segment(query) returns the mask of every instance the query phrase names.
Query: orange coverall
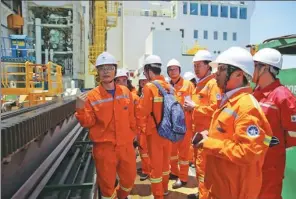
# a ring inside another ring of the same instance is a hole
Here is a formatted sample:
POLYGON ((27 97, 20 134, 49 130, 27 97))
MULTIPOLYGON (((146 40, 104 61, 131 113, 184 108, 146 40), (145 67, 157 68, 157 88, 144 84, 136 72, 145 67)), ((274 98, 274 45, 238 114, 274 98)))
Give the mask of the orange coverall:
POLYGON ((273 137, 276 137, 280 143, 268 149, 263 168, 263 181, 259 199, 281 199, 282 187, 284 177, 286 157, 286 147, 296 146, 296 137, 289 134, 289 131, 293 131, 296 132, 296 98, 285 86, 281 85, 280 81, 278 79, 263 89, 257 87, 253 93, 254 97, 258 100, 272 128, 273 132, 273 137))
MULTIPOLYGON (((140 115, 144 118, 141 123, 139 120, 138 124, 147 137, 147 145, 151 163, 150 182, 151 180, 152 191, 154 198, 158 199, 162 199, 164 193, 168 191, 168 186, 170 170, 170 162, 171 144, 170 140, 164 138, 159 135, 157 131, 156 125, 152 116, 150 115, 153 110, 157 122, 160 123, 162 115, 163 98, 160 92, 155 85, 151 83, 147 83, 143 88, 143 93, 142 98, 140 101, 140 115)), ((154 77, 161 85, 165 89, 169 90, 170 86, 165 80, 162 75, 154 77)))
MULTIPOLYGON (((142 173, 149 175, 150 173, 150 160, 147 145, 146 136, 144 133, 140 132, 139 132, 137 136, 138 138, 138 142, 140 146, 139 148, 140 158, 141 156, 141 161, 142 173)), ((135 109, 135 115, 137 118, 137 120, 139 120, 141 116, 140 115, 139 102, 140 104, 140 98, 135 92, 133 93, 132 94, 134 99, 135 109)))
MULTIPOLYGON (((193 111, 192 115, 193 121, 193 135, 197 132, 201 132, 209 129, 213 113, 217 108, 221 100, 221 91, 216 82, 214 73, 206 77, 198 82, 193 96, 193 100, 197 105, 193 111)), ((204 185, 205 167, 206 162, 205 158, 206 158, 202 148, 194 149, 194 154, 196 165, 196 175, 198 183, 199 194, 199 198, 202 199, 206 196, 206 190, 204 185)))
POLYGON ((135 152, 133 146, 133 140, 136 135, 136 122, 134 114, 134 105, 132 95, 128 89, 124 86, 116 85, 114 97, 110 94, 100 85, 88 93, 84 109, 77 109, 76 116, 82 126, 90 129, 89 137, 94 142, 93 151, 93 157, 95 161, 97 176, 97 182, 100 188, 103 197, 112 198, 118 198, 122 199, 128 196, 133 187, 136 175, 136 167, 135 152), (116 179, 116 173, 118 174, 120 179, 118 192, 116 193, 114 186, 114 183, 116 179))
POLYGON ((203 148, 207 155, 207 162, 205 166, 205 186, 208 191, 208 198, 213 199, 257 199, 262 185, 262 168, 265 156, 271 140, 272 134, 272 130, 257 100, 251 94, 253 90, 249 87, 238 88, 226 93, 222 100, 219 108, 214 112, 209 131, 209 137, 203 142, 203 148))
MULTIPOLYGON (((185 114, 185 119, 187 130, 184 139, 180 140, 179 142, 175 143, 172 144, 172 148, 170 160, 171 168, 171 173, 179 177, 180 181, 187 182, 188 178, 189 163, 190 157, 189 153, 191 143, 192 135, 192 117, 191 112, 186 111, 185 114)), ((174 85, 175 91, 175 95, 178 101, 182 105, 183 105, 185 101, 185 97, 189 96, 191 100, 194 88, 193 84, 191 82, 180 77, 179 81, 174 85)))

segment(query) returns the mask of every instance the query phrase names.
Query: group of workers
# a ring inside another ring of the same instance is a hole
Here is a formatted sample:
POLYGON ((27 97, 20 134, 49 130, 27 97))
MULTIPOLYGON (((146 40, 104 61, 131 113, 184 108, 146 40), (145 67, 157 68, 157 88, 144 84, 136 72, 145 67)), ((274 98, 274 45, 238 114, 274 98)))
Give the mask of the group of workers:
POLYGON ((182 67, 178 60, 174 59, 169 61, 166 68, 170 81, 166 81, 161 72, 163 66, 160 57, 156 55, 150 55, 145 59, 144 68, 144 73, 140 75, 138 92, 129 81, 127 72, 122 69, 117 69, 117 61, 110 53, 104 52, 97 57, 96 66, 100 81, 99 85, 87 93, 78 96, 76 102, 76 116, 82 126, 90 129, 89 135, 93 143, 93 156, 96 168, 97 182, 103 198, 117 198, 122 199, 127 198, 133 188, 137 172, 134 145, 135 140, 138 141, 142 167, 141 180, 150 179, 153 197, 157 199, 163 198, 169 194, 168 182, 171 178, 176 180, 171 188, 175 189, 186 186, 188 179, 189 162, 194 161, 196 168, 196 176, 198 183, 198 193, 189 195, 188 198, 215 199, 281 199, 282 184, 284 176, 286 148, 296 145, 296 115, 296 98, 276 77, 282 67, 282 56, 280 52, 274 49, 267 48, 260 50, 253 56, 246 50, 240 47, 231 47, 223 52, 214 60, 210 52, 206 50, 198 50, 193 59, 194 75, 187 72, 181 77, 182 67), (157 127, 162 119, 163 95, 151 81, 156 81, 169 92, 172 87, 177 100, 184 108, 186 127, 187 131, 183 139, 174 143, 158 134, 157 127), (256 84, 254 91, 250 86, 251 80, 256 84), (117 175, 119 179, 118 185, 114 187, 117 175))

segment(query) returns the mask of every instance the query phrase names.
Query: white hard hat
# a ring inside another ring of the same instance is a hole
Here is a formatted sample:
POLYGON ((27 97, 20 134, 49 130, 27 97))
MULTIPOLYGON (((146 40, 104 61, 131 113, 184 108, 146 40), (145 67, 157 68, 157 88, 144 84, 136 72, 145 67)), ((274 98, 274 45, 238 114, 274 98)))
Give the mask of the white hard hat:
POLYGON ((114 56, 107 52, 105 52, 101 53, 97 58, 96 61, 96 65, 95 65, 96 67, 102 65, 110 64, 117 65, 117 62, 114 56))
POLYGON ((117 69, 117 72, 115 78, 122 77, 127 77, 128 79, 128 76, 125 69, 117 69))
POLYGON ((165 81, 168 82, 170 81, 169 77, 165 77, 165 81))
POLYGON ((139 80, 147 80, 146 76, 143 74, 142 73, 139 77, 139 80))
POLYGON ((264 48, 260 50, 253 56, 253 60, 256 61, 270 65, 279 69, 282 69, 282 65, 283 59, 281 54, 278 50, 270 48, 264 48))
POLYGON ((185 72, 183 78, 186 80, 190 80, 196 78, 195 74, 191 72, 185 72))
POLYGON ((167 68, 171 66, 176 66, 181 67, 181 65, 179 61, 175 59, 172 59, 168 62, 167 67, 167 68))
POLYGON ((247 74, 253 77, 254 69, 254 63, 252 55, 251 56, 250 52, 243 48, 239 47, 232 47, 223 52, 217 57, 215 61, 211 62, 210 61, 210 66, 214 68, 215 69, 217 68, 219 63, 224 64, 231 65, 241 69, 242 70, 247 74))
POLYGON ((129 73, 128 69, 124 68, 121 69, 121 70, 126 73, 127 77, 129 77, 129 73))
POLYGON ((198 50, 196 54, 194 55, 193 62, 202 61, 213 61, 213 58, 211 54, 208 50, 198 50))
POLYGON ((159 56, 155 55, 150 55, 145 59, 144 66, 150 64, 156 64, 154 65, 153 66, 153 67, 157 67, 161 68, 162 62, 159 56))

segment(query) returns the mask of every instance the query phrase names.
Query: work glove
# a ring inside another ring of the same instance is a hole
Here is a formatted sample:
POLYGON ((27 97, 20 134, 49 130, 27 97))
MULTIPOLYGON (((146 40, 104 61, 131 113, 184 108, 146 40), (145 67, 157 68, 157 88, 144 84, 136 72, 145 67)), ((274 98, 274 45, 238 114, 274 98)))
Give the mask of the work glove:
POLYGON ((270 142, 269 147, 272 147, 278 145, 280 142, 278 138, 274 136, 272 136, 272 138, 270 142))

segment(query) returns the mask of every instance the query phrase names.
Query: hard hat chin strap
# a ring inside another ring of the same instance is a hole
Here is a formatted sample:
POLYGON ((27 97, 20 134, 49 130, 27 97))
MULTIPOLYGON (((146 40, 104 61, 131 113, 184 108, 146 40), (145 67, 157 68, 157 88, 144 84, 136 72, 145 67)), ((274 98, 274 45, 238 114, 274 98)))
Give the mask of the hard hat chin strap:
POLYGON ((265 66, 263 65, 260 65, 256 66, 258 69, 258 75, 254 83, 256 84, 256 88, 259 83, 260 78, 264 73, 266 71, 262 70, 261 69, 265 66))

